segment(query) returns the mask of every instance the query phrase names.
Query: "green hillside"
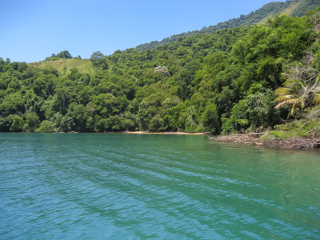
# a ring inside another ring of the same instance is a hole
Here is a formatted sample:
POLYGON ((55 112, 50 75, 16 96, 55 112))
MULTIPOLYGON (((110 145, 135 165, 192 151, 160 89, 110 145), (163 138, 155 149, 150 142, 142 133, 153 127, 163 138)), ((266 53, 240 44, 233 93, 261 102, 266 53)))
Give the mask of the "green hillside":
POLYGON ((277 14, 285 14, 289 16, 304 16, 308 10, 315 10, 320 4, 320 0, 288 0, 285 2, 271 2, 265 5, 258 10, 254 11, 247 15, 241 15, 240 17, 231 19, 227 21, 218 23, 217 25, 202 28, 201 30, 190 31, 186 33, 177 34, 170 37, 165 38, 161 41, 153 41, 149 43, 141 44, 135 48, 139 51, 154 48, 177 40, 182 37, 190 36, 201 33, 207 33, 228 28, 232 28, 242 26, 248 26, 257 23, 261 23, 265 22, 268 18, 272 18, 277 14))
POLYGON ((53 55, 40 64, 29 64, 0 59, 0 131, 28 131, 51 132, 56 131, 103 132, 133 130, 141 130, 153 132, 166 131, 207 132, 218 134, 228 134, 234 132, 256 132, 274 129, 270 137, 281 138, 288 136, 310 136, 315 137, 320 135, 320 78, 319 74, 320 70, 320 9, 310 12, 304 17, 277 16, 263 23, 248 27, 244 26, 189 36, 156 48, 140 51, 133 48, 106 56, 99 52, 94 52, 89 60, 73 59, 68 51, 63 51, 57 55, 53 55))
POLYGON ((59 73, 64 75, 66 74, 70 74, 72 68, 77 68, 80 74, 81 73, 91 73, 95 71, 91 61, 87 59, 82 59, 84 60, 78 59, 58 59, 60 60, 50 61, 44 61, 35 63, 31 63, 27 65, 34 66, 35 66, 41 69, 45 69, 49 67, 52 67, 58 70, 59 73))

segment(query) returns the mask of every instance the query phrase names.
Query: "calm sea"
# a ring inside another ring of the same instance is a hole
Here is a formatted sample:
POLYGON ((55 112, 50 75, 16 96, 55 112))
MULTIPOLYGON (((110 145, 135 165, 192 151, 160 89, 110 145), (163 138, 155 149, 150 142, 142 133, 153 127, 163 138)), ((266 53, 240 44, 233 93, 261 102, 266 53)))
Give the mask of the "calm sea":
POLYGON ((242 145, 214 143, 204 136, 98 134, 42 134, 0 133, 0 239, 320 239, 320 152, 277 151, 242 145))

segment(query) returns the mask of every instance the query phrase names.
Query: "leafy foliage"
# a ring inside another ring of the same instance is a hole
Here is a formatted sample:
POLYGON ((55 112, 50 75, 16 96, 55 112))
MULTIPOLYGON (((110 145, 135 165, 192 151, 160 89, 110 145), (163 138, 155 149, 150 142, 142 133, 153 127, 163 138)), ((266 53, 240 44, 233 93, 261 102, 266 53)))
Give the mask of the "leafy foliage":
POLYGON ((278 88, 275 92, 278 96, 275 100, 275 102, 281 102, 274 108, 280 108, 288 105, 292 105, 291 112, 293 116, 295 109, 300 107, 302 109, 315 105, 320 104, 320 80, 319 82, 320 75, 317 76, 316 70, 308 66, 300 66, 298 65, 291 69, 287 79, 283 87, 278 88))
MULTIPOLYGON (((88 132, 123 131, 128 130, 209 132, 218 134, 236 131, 258 131, 273 127, 289 114, 289 107, 276 109, 274 90, 281 88, 276 93, 288 91, 295 96, 300 96, 302 88, 295 80, 293 86, 288 82, 291 66, 301 65, 312 68, 317 73, 320 69, 319 34, 318 30, 319 18, 319 11, 312 11, 306 17, 294 18, 286 16, 277 16, 260 25, 219 30, 208 34, 204 33, 182 38, 159 47, 140 51, 133 49, 118 51, 108 57, 99 52, 93 53, 90 60, 69 59, 66 50, 60 53, 57 61, 46 61, 39 64, 29 64, 0 59, 0 131, 9 131, 66 132, 75 131, 88 132), (314 57, 308 58, 308 52, 314 57)), ((312 89, 313 104, 305 104, 305 109, 301 108, 301 112, 308 111, 318 103, 318 87, 312 89)))

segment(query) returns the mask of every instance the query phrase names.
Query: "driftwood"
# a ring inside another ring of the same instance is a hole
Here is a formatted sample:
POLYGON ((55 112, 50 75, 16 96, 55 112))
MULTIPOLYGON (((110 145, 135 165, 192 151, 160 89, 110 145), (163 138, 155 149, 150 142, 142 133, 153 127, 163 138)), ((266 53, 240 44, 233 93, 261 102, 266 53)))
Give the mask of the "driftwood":
POLYGON ((315 149, 320 148, 320 139, 318 138, 302 138, 300 137, 292 138, 284 140, 277 140, 277 139, 262 141, 260 137, 265 133, 255 133, 253 134, 242 134, 226 135, 222 135, 214 137, 209 137, 209 139, 213 141, 224 142, 228 142, 243 143, 249 145, 254 145, 263 146, 268 148, 279 149, 315 149))
POLYGON ((269 148, 284 149, 313 149, 320 148, 320 139, 315 139, 297 138, 289 138, 291 139, 281 140, 268 140, 263 143, 263 145, 269 148))
POLYGON ((260 136, 264 134, 256 133, 258 134, 242 134, 226 135, 222 135, 214 137, 209 137, 209 139, 213 141, 224 142, 229 142, 242 143, 250 145, 262 145, 262 140, 261 142, 260 136))

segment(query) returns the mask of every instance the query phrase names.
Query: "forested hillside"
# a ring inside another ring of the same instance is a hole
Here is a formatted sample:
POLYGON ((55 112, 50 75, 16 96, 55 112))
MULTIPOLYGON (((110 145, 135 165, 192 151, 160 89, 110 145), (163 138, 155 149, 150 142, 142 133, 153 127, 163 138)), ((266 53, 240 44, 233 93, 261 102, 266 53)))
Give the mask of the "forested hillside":
POLYGON ((271 2, 265 5, 258 10, 254 11, 247 15, 241 15, 240 17, 231 19, 227 21, 218 23, 217 25, 206 27, 204 27, 200 30, 191 31, 179 34, 174 35, 170 37, 165 38, 161 41, 153 41, 149 43, 141 44, 136 47, 136 50, 140 51, 142 50, 151 49, 162 45, 167 44, 173 41, 177 41, 179 38, 189 36, 195 35, 201 33, 210 33, 214 31, 242 26, 249 26, 256 23, 262 23, 268 19, 273 17, 277 14, 285 14, 293 17, 298 16, 300 17, 305 15, 307 11, 311 10, 315 10, 320 4, 320 0, 288 0, 284 2, 271 2))
POLYGON ((91 64, 88 68, 91 72, 80 71, 75 67, 70 69, 67 61, 75 61, 67 50, 48 58, 47 62, 54 60, 59 61, 64 60, 64 67, 57 70, 54 63, 49 67, 42 67, 0 59, 0 131, 37 131, 42 132, 65 131, 97 132, 133 130, 158 131, 177 131, 223 133, 242 131, 256 131, 272 128, 283 120, 288 121, 296 119, 310 119, 305 126, 319 120, 320 89, 319 84, 320 56, 319 41, 320 11, 310 11, 306 17, 277 16, 260 25, 219 30, 209 34, 203 33, 184 38, 156 48, 140 51, 133 49, 118 51, 108 57, 97 51, 90 58, 91 64))

